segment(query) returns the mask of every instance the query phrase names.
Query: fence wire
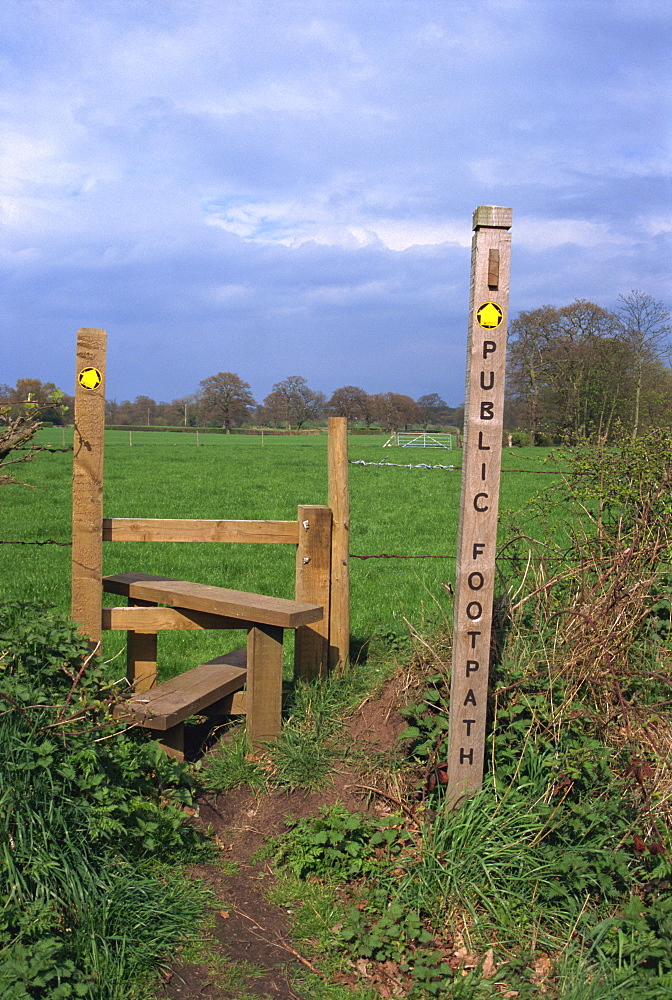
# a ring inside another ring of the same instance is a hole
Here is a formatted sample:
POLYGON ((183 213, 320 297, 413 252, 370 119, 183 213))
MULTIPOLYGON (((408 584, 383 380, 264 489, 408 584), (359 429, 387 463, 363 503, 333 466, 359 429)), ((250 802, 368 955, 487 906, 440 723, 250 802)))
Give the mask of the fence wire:
MULTIPOLYGON (((453 471, 460 471, 463 466, 449 465, 439 465, 419 464, 415 465, 386 462, 369 462, 362 460, 349 460, 349 465, 372 466, 380 467, 387 466, 406 469, 435 469, 453 471)), ((503 469, 500 470, 502 475, 510 473, 523 474, 561 475, 561 473, 554 470, 512 469, 503 469)))
POLYGON ((462 466, 446 465, 436 465, 420 464, 416 465, 385 462, 369 462, 362 460, 350 460, 349 464, 353 465, 368 466, 375 466, 379 467, 388 466, 409 469, 429 469, 454 470, 460 470, 462 466))
POLYGON ((72 541, 62 542, 51 539, 47 540, 39 541, 2 540, 0 540, 0 545, 35 545, 39 546, 48 545, 54 545, 66 547, 72 547, 72 541))

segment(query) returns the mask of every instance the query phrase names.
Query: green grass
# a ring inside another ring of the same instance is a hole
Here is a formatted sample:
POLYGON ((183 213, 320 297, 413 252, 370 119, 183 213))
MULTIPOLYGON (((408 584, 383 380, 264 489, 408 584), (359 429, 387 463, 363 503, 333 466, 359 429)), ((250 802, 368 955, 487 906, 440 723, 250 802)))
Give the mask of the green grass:
MULTIPOLYGON (((194 435, 134 431, 131 446, 127 432, 106 432, 104 515, 130 517, 294 519, 298 504, 327 503, 327 435, 295 437, 255 437, 200 434, 198 447, 194 435)), ((361 643, 377 632, 392 638, 405 633, 404 617, 416 626, 452 614, 443 584, 454 580, 461 472, 350 465, 352 556, 405 555, 433 558, 351 560, 352 635, 361 643)), ((294 554, 292 546, 131 543, 106 543, 104 572, 141 571, 285 597, 293 596, 294 554)), ((0 541, 70 540, 71 453, 44 453, 22 471, 35 488, 6 487, 0 495, 0 541)), ((0 544, 0 574, 6 593, 17 599, 48 601, 65 610, 69 607, 70 551, 67 547, 0 544)), ((540 449, 504 449, 501 513, 515 512, 552 477, 537 474, 547 453, 540 449)), ((350 460, 407 464, 460 465, 461 452, 430 449, 382 448, 385 436, 350 436, 350 460)), ((174 633, 161 635, 161 666, 164 678, 226 651, 217 633, 174 633)), ((38 439, 59 448, 72 442, 72 430, 40 430, 38 439)), ((104 651, 106 659, 120 653, 124 634, 106 633, 104 651)), ((243 636, 226 636, 226 649, 242 644, 243 636)))

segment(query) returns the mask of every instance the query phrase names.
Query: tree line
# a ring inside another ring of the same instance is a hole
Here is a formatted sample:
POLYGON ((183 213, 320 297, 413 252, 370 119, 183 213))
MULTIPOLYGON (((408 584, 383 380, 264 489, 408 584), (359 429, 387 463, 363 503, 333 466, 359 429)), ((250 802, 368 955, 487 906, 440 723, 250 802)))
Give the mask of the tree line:
POLYGON ((254 426, 299 430, 319 423, 329 416, 346 416, 352 425, 358 424, 368 430, 374 424, 391 433, 410 426, 435 427, 462 423, 463 408, 450 406, 435 392, 415 400, 407 395, 395 393, 370 394, 358 386, 346 386, 336 389, 328 399, 321 391, 313 389, 302 376, 292 375, 274 384, 271 392, 259 403, 255 401, 249 384, 234 372, 220 372, 202 380, 197 394, 169 403, 157 403, 144 395, 120 404, 107 402, 107 423, 118 425, 147 425, 220 427, 228 432, 237 427, 254 426))
MULTIPOLYGON (((672 371, 670 367, 672 324, 669 309, 646 293, 635 291, 619 298, 618 308, 611 312, 584 298, 562 307, 547 305, 520 313, 510 324, 507 365, 505 427, 521 443, 547 444, 596 437, 608 442, 625 431, 634 439, 647 428, 672 425, 672 371)), ((375 425, 390 434, 409 427, 435 428, 463 425, 463 406, 451 407, 435 392, 416 399, 394 392, 371 394, 352 384, 336 389, 328 399, 296 374, 275 383, 270 393, 259 403, 253 397, 250 385, 236 373, 223 371, 202 380, 196 393, 166 403, 142 395, 131 401, 106 401, 106 423, 121 426, 169 426, 237 428, 251 426, 297 430, 319 423, 330 415, 347 417, 350 423, 368 429, 375 425)), ((57 386, 34 379, 19 379, 14 388, 0 384, 0 405, 13 411, 29 398, 41 406, 41 421, 60 425, 72 421, 72 397, 60 393, 60 405, 48 405, 57 386)))
MULTIPOLYGON (((260 404, 254 400, 249 383, 233 372, 220 372, 203 380, 195 394, 168 402, 158 402, 144 394, 120 403, 106 399, 106 423, 120 426, 159 426, 216 427, 229 431, 237 427, 254 426, 299 430, 310 424, 319 423, 329 416, 346 416, 352 425, 358 424, 369 430, 374 424, 391 433, 410 426, 434 427, 462 425, 463 407, 450 407, 437 393, 425 395, 416 400, 407 395, 395 393, 370 394, 356 385, 337 388, 328 399, 322 392, 311 389, 304 377, 294 375, 277 382, 260 404)), ((60 393, 61 406, 49 406, 53 392, 59 392, 53 383, 43 383, 36 379, 19 379, 14 387, 0 384, 0 405, 17 411, 29 398, 41 406, 42 422, 57 425, 66 424, 72 421, 73 397, 60 393)))

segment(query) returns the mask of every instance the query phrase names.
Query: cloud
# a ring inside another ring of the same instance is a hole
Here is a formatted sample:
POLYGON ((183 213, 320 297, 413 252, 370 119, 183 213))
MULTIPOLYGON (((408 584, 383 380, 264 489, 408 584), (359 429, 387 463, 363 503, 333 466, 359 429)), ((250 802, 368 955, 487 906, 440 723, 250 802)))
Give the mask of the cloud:
POLYGON ((7 341, 2 382, 31 373, 70 387, 73 334, 79 325, 108 326, 112 353, 111 392, 121 399, 145 392, 158 398, 186 395, 213 370, 239 370, 259 396, 292 370, 312 379, 324 392, 349 382, 375 391, 436 392, 457 403, 462 393, 472 211, 480 203, 514 207, 511 310, 587 296, 611 307, 621 292, 637 286, 662 299, 669 288, 670 124, 669 7, 654 0, 591 5, 577 0, 417 0, 338 0, 279 0, 276 4, 124 0, 92 5, 84 0, 6 0, 0 9, 0 186, 2 321, 7 341))

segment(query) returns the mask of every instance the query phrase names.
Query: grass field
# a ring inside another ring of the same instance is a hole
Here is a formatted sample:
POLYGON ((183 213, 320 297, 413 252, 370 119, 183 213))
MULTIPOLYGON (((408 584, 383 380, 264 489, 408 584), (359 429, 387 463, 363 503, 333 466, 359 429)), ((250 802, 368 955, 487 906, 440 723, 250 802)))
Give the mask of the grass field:
MULTIPOLYGON (((133 431, 131 447, 127 432, 109 430, 106 435, 104 515, 130 517, 294 519, 298 503, 327 503, 327 436, 264 437, 232 436, 200 434, 198 446, 195 435, 133 431)), ((405 632, 404 617, 420 628, 452 613, 444 585, 454 579, 461 471, 350 465, 352 556, 399 555, 430 558, 351 560, 352 638, 363 643, 375 634, 392 637, 405 632)), ((50 602, 63 609, 69 608, 70 550, 66 546, 5 544, 11 542, 53 540, 66 543, 70 537, 71 453, 43 453, 22 471, 33 487, 7 486, 0 494, 0 588, 4 597, 50 602)), ((293 596, 294 552, 292 546, 248 545, 106 543, 104 572, 140 571, 285 597, 293 596)), ((504 449, 500 507, 502 515, 518 510, 554 477, 538 474, 548 453, 541 449, 504 449)), ((430 449, 382 448, 385 436, 350 436, 350 461, 460 466, 461 452, 430 449)), ((225 651, 218 633, 174 633, 161 636, 161 666, 165 677, 225 651)), ((72 443, 72 430, 40 430, 39 441, 59 448, 72 443)), ((111 657, 122 648, 123 634, 107 633, 104 654, 111 657)))

